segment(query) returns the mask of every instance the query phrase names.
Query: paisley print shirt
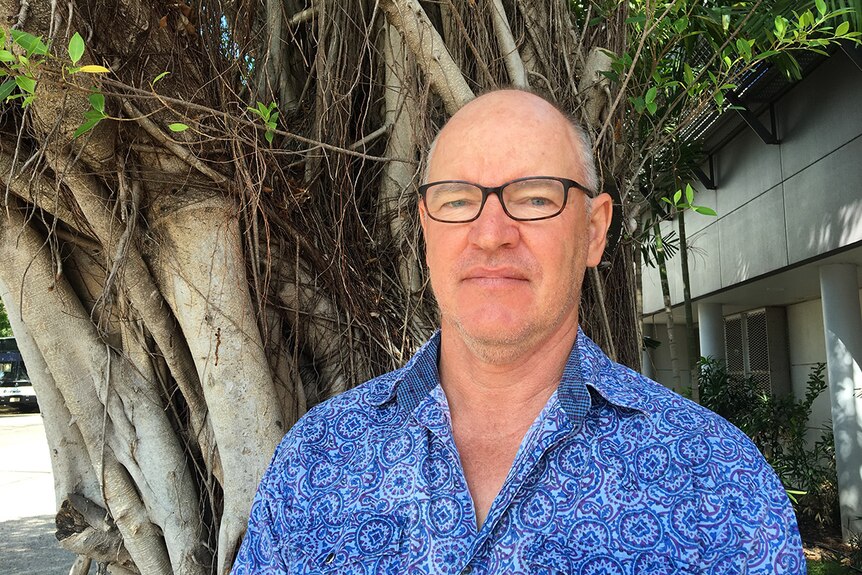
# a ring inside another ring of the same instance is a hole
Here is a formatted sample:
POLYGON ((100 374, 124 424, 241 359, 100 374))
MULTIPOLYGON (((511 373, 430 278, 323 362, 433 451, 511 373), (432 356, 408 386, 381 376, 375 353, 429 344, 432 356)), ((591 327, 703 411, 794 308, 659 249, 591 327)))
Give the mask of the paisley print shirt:
POLYGON ((379 377, 314 407, 291 429, 277 449, 253 503, 248 529, 232 574, 508 574, 587 575, 707 573, 712 574, 806 573, 795 517, 781 483, 748 438, 722 418, 609 359, 580 331, 558 388, 524 438, 511 469, 481 528, 477 530, 475 513, 453 438, 446 397, 440 386, 437 371, 439 332, 403 368, 379 377))

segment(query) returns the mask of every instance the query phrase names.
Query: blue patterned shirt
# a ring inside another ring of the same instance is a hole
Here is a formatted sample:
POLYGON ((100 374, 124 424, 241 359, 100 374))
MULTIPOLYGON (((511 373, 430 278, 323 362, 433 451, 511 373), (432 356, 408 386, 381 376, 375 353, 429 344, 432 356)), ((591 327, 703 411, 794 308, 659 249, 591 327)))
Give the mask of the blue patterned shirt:
POLYGON ((698 573, 721 574, 806 573, 794 512, 778 479, 748 438, 722 418, 609 359, 580 331, 560 384, 524 438, 511 469, 481 528, 477 529, 475 513, 453 438, 447 401, 437 374, 439 332, 405 366, 314 407, 291 429, 278 448, 253 503, 248 529, 232 574, 506 574, 589 575, 698 573))

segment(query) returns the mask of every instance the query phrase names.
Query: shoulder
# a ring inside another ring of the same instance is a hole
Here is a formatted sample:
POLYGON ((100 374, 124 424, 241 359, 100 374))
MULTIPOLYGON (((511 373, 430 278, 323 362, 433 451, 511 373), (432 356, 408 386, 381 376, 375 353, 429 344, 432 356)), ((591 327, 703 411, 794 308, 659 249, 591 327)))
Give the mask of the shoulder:
POLYGON ((771 467, 749 437, 721 416, 628 368, 609 362, 600 368, 603 388, 625 405, 613 402, 605 394, 594 407, 601 413, 615 412, 617 444, 634 481, 648 493, 657 494, 660 501, 675 501, 673 509, 688 509, 690 526, 698 531, 705 541, 711 541, 710 548, 704 551, 703 560, 719 561, 741 552, 747 557, 749 573, 771 572, 771 566, 784 562, 797 565, 801 556, 801 545, 794 513, 783 485, 771 467), (737 533, 736 545, 719 537, 716 533, 737 533))
POLYGON ((392 425, 398 414, 398 407, 394 399, 394 389, 401 377, 404 367, 379 376, 322 402, 312 408, 294 424, 284 437, 276 450, 271 467, 289 465, 293 462, 305 462, 333 457, 332 450, 344 449, 375 434, 382 427, 392 425))
MULTIPOLYGON (((623 405, 630 412, 641 414, 648 424, 642 432, 646 444, 664 446, 672 462, 691 472, 697 488, 711 490, 732 481, 750 488, 768 479, 768 484, 781 486, 774 479, 774 473, 750 438, 721 416, 630 369, 611 362, 601 367, 599 377, 603 380, 600 390, 609 403, 615 406, 623 405)), ((787 499, 782 488, 779 499, 787 499)))

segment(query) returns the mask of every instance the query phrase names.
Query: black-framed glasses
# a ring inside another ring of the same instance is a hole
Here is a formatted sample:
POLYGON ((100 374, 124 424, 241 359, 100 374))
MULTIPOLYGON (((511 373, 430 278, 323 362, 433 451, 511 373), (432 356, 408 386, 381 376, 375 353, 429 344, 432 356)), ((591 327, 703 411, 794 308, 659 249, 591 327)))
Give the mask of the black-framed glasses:
POLYGON ((428 216, 437 221, 447 223, 464 223, 476 220, 480 215, 489 195, 497 196, 505 213, 515 221, 531 221, 547 219, 559 215, 566 206, 569 189, 576 188, 584 192, 590 197, 595 196, 592 191, 575 181, 567 178, 547 176, 534 176, 515 179, 495 187, 487 187, 461 180, 447 180, 427 183, 418 187, 428 216))

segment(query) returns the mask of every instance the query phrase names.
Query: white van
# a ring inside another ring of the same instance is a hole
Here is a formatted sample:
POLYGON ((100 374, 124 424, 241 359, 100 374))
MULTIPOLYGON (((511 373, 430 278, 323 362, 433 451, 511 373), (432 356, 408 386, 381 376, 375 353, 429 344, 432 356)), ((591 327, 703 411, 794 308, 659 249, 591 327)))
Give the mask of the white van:
POLYGON ((0 405, 5 405, 22 408, 38 409, 38 405, 36 395, 28 376, 14 337, 0 337, 0 405))

